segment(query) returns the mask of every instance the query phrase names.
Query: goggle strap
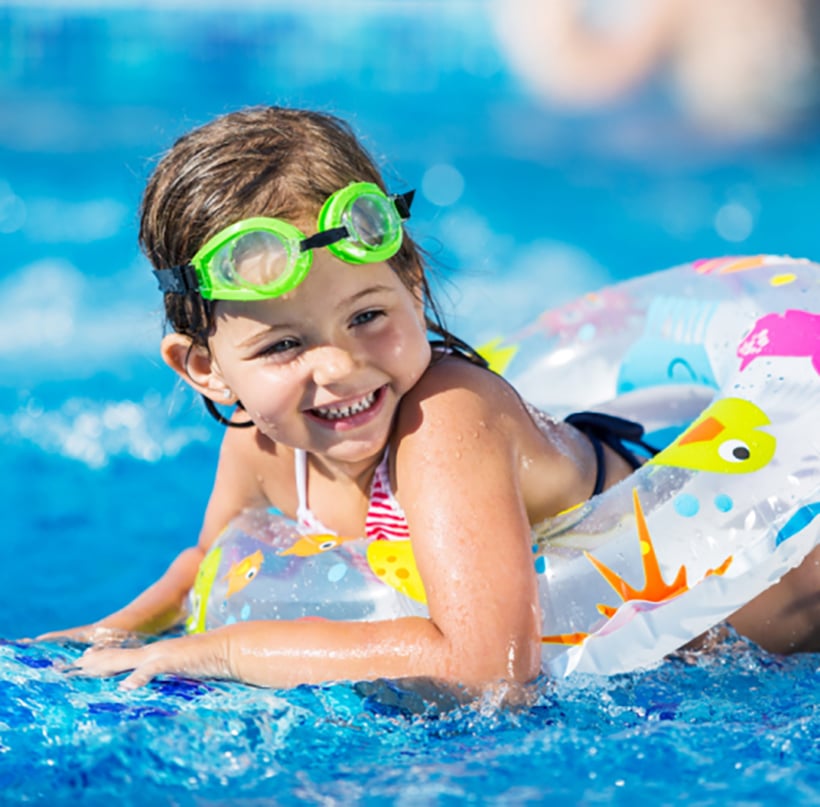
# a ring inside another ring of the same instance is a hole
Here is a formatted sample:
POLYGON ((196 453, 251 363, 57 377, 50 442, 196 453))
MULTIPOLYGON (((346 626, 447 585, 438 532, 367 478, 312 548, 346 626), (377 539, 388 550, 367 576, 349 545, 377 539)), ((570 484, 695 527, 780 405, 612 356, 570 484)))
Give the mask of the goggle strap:
POLYGON ((391 197, 398 212, 402 220, 410 219, 410 210, 415 194, 415 190, 406 191, 408 192, 391 197))
POLYGON ((186 265, 173 267, 165 269, 156 269, 152 272, 157 279, 160 290, 164 293, 170 293, 184 295, 197 292, 201 288, 193 265, 186 265))
POLYGON ((321 248, 337 243, 350 235, 349 230, 344 225, 319 232, 305 239, 300 242, 300 251, 304 252, 310 250, 321 248))

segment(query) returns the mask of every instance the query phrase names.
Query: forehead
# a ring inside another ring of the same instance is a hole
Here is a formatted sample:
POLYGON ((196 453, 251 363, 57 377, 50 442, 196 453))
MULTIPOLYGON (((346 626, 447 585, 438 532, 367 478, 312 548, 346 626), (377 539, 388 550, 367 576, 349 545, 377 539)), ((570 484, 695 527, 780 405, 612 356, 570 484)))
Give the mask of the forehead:
POLYGON ((357 265, 349 264, 333 256, 325 249, 317 249, 314 254, 312 265, 304 281, 293 290, 279 297, 252 302, 230 301, 217 301, 215 307, 215 317, 218 328, 231 321, 256 322, 264 324, 283 322, 294 324, 311 322, 317 319, 328 318, 348 307, 380 295, 389 295, 392 299, 412 296, 399 277, 386 262, 357 265))

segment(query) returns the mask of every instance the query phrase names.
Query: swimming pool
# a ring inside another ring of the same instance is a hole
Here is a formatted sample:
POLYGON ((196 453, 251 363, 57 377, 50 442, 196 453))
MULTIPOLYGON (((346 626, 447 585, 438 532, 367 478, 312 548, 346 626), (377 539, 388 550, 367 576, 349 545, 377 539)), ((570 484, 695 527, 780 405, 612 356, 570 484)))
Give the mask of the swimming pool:
POLYGON ((678 658, 644 673, 603 680, 539 681, 527 709, 500 709, 492 702, 447 710, 394 687, 341 685, 274 692, 210 682, 166 680, 134 694, 118 693, 115 682, 68 679, 58 670, 79 648, 20 646, 13 639, 94 619, 139 592, 194 535, 210 482, 220 433, 157 359, 161 301, 136 247, 136 209, 142 185, 156 156, 188 127, 244 104, 280 102, 316 106, 348 117, 388 165, 388 175, 420 188, 411 226, 439 262, 445 307, 456 332, 476 342, 512 330, 539 310, 602 284, 706 255, 745 251, 819 255, 815 215, 820 155, 813 119, 774 138, 727 145, 696 132, 656 85, 616 107, 584 115, 561 113, 533 96, 510 67, 482 2, 402 3, 279 4, 266 11, 69 10, 62 4, 0 8, 0 230, 6 254, 0 282, 0 436, 6 461, 0 503, 8 516, 3 543, 0 673, 0 787, 5 801, 208 803, 537 803, 545 794, 572 803, 676 802, 813 803, 820 799, 818 657, 779 659, 734 642, 722 655, 692 664, 678 658))

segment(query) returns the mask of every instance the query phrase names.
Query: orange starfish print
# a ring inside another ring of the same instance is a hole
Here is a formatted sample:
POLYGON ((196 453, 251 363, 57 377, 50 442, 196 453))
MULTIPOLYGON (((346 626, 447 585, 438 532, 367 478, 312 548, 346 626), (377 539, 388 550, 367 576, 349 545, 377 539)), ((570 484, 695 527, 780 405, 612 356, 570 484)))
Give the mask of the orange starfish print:
MULTIPOLYGON (((624 601, 638 601, 660 603, 674 598, 688 591, 686 566, 680 567, 671 583, 666 583, 661 573, 655 549, 647 526, 637 490, 633 489, 633 502, 645 581, 643 589, 636 589, 610 568, 587 552, 584 555, 624 601)), ((581 644, 590 634, 585 632, 548 635, 541 638, 541 642, 568 645, 581 644)), ((718 568, 708 570, 705 576, 724 574, 734 558, 728 556, 718 568)), ((619 608, 600 604, 596 607, 604 616, 611 618, 619 608)))

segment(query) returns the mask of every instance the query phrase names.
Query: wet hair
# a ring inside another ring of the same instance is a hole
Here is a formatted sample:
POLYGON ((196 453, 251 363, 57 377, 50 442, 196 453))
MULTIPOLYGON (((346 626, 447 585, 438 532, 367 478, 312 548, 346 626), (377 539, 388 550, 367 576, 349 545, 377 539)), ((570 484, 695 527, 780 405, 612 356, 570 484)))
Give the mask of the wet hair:
MULTIPOLYGON (((379 170, 348 124, 334 116, 321 112, 272 106, 254 107, 226 114, 181 136, 157 165, 146 186, 140 210, 140 246, 156 270, 185 265, 209 238, 233 223, 256 215, 291 220, 315 217, 325 200, 334 192, 353 182, 372 182, 388 192, 379 170)), ((388 262, 406 287, 423 298, 428 330, 458 352, 475 353, 446 330, 429 288, 421 251, 405 228, 402 246, 388 262)), ((164 303, 168 326, 191 338, 192 344, 206 347, 215 327, 215 303, 194 294, 165 293, 164 303)))

